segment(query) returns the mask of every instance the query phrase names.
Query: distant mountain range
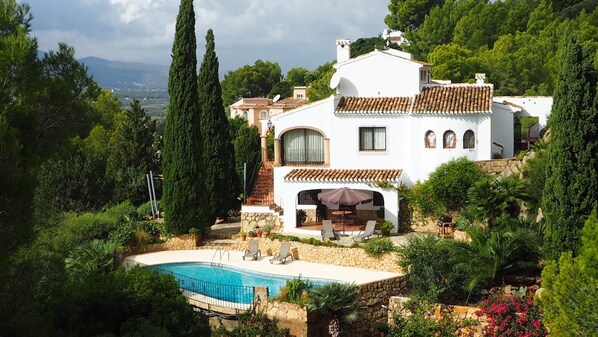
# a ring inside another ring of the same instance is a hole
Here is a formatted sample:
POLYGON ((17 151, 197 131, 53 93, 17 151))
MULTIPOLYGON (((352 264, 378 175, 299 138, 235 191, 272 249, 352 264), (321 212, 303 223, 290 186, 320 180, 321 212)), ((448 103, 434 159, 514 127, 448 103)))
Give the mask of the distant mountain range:
POLYGON ((78 60, 88 67, 88 72, 99 85, 105 88, 115 89, 148 90, 167 90, 168 81, 169 67, 161 65, 132 62, 111 61, 95 57, 87 57, 78 60))
MULTIPOLYGON (((87 57, 77 60, 88 68, 88 72, 99 85, 107 89, 146 91, 161 90, 167 90, 168 81, 169 67, 162 65, 132 62, 112 61, 96 57, 87 57)), ((44 57, 45 51, 39 51, 38 56, 40 59, 44 57)))

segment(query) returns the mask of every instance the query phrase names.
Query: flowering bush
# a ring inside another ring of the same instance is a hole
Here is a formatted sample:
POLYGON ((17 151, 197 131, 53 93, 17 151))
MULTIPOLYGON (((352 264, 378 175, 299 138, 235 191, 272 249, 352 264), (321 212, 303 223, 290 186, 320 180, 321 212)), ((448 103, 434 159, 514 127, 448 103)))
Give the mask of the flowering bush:
POLYGON ((484 329, 484 336, 497 337, 543 337, 548 335, 547 331, 541 321, 541 313, 539 308, 530 300, 520 296, 514 295, 507 298, 503 298, 498 294, 494 294, 489 299, 485 300, 481 309, 479 310, 478 315, 486 315, 488 319, 488 325, 484 329))

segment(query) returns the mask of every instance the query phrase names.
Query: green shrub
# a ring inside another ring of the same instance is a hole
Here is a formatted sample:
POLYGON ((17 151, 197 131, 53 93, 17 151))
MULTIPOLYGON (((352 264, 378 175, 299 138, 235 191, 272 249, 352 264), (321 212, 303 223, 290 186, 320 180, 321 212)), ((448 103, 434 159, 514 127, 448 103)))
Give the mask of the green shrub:
POLYGON ((271 233, 269 237, 270 239, 274 240, 287 241, 294 242, 298 242, 300 241, 299 237, 277 233, 271 233))
POLYGON ((323 241, 313 238, 303 238, 299 240, 302 243, 308 244, 316 246, 336 247, 344 247, 340 245, 330 241, 323 241))
POLYGON ((96 214, 92 213, 86 213, 79 215, 72 213, 66 213, 63 219, 62 225, 57 229, 55 237, 53 240, 59 250, 63 249, 69 251, 76 246, 95 240, 100 240, 104 241, 109 239, 111 233, 118 228, 118 223, 114 217, 103 213, 96 214))
POLYGON ((470 319, 466 320, 456 319, 454 313, 444 308, 440 312, 440 318, 432 317, 435 310, 435 305, 422 300, 412 299, 405 304, 400 313, 393 316, 394 323, 392 327, 387 324, 375 324, 374 328, 389 337, 449 337, 458 336, 457 332, 464 328, 474 326, 476 322, 470 319))
POLYGON ((261 311, 259 311, 254 314, 248 311, 239 315, 239 323, 233 330, 229 331, 222 325, 212 331, 211 337, 245 337, 250 336, 285 337, 289 336, 289 329, 282 329, 277 326, 277 319, 272 320, 268 319, 265 313, 261 311))
POLYGON ((309 280, 303 280, 300 275, 298 278, 294 278, 291 280, 286 281, 285 285, 281 289, 277 299, 284 302, 287 302, 301 305, 302 306, 306 305, 309 301, 309 292, 314 288, 314 284, 309 280))
POLYGON ((463 300, 467 298, 467 293, 464 288, 464 281, 465 277, 464 272, 457 270, 450 258, 453 249, 454 241, 450 240, 442 240, 434 235, 428 235, 423 237, 417 236, 409 237, 407 245, 397 248, 400 256, 399 264, 407 274, 406 276, 411 288, 411 294, 428 300, 432 302, 451 302, 463 300))
POLYGON ((111 207, 107 209, 104 213, 109 216, 114 218, 116 221, 121 222, 134 220, 138 218, 137 210, 130 201, 126 201, 111 207))
POLYGON ((394 229, 394 224, 391 222, 387 220, 385 220, 379 225, 379 229, 381 230, 384 235, 389 235, 394 229))
POLYGON ((483 176, 478 165, 467 158, 463 157, 458 159, 452 160, 439 166, 436 170, 431 173, 424 184, 425 190, 429 192, 435 200, 443 206, 447 211, 456 211, 461 209, 466 202, 468 197, 467 192, 472 185, 483 176))
POLYGON ((395 249, 393 245, 391 240, 387 238, 379 238, 370 240, 365 244, 364 249, 367 254, 371 256, 377 257, 385 253, 394 251, 395 249))
MULTIPOLYGON (((147 219, 147 217, 151 216, 152 212, 152 207, 150 202, 147 202, 137 207, 137 211, 136 209, 138 215, 141 220, 147 219)), ((161 200, 157 200, 158 210, 162 210, 161 200)))
POLYGON ((118 224, 117 224, 116 228, 109 234, 109 241, 124 247, 132 245, 134 243, 135 235, 136 224, 133 222, 123 222, 118 224))

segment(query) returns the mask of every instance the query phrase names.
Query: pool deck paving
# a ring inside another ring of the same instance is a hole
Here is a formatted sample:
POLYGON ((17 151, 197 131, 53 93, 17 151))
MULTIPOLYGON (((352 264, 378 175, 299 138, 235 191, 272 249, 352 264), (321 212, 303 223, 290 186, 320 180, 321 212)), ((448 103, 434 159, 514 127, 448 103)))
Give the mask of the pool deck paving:
POLYGON ((323 279, 359 284, 365 284, 400 276, 400 274, 366 269, 314 263, 298 260, 287 260, 286 264, 270 263, 271 256, 260 256, 256 261, 242 260, 243 252, 237 251, 205 250, 179 250, 148 253, 129 256, 124 260, 124 266, 143 265, 152 265, 183 262, 218 262, 225 266, 249 270, 249 271, 286 276, 323 279))

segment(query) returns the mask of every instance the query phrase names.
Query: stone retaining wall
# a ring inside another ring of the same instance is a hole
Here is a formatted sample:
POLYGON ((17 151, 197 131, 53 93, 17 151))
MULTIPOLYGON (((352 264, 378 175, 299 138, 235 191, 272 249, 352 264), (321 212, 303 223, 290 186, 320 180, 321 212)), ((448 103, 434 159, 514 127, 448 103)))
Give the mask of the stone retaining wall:
MULTIPOLYGON (((358 286, 360 297, 357 304, 358 309, 358 316, 356 321, 344 327, 345 332, 350 332, 350 336, 377 336, 380 334, 371 328, 371 322, 385 323, 388 317, 386 306, 392 296, 403 292, 406 286, 406 282, 402 276, 358 286)), ((316 312, 310 312, 304 307, 294 304, 283 302, 271 301, 267 303, 265 311, 268 318, 277 320, 280 328, 289 328, 291 336, 306 337, 325 337, 329 336, 327 328, 329 319, 316 312)))
POLYGON ((253 230, 257 227, 261 227, 262 228, 266 225, 270 225, 274 228, 281 228, 282 226, 279 217, 273 212, 241 212, 241 230, 247 232, 253 230))
POLYGON ((361 285, 359 290, 360 296, 358 303, 358 319, 349 326, 346 330, 351 331, 351 336, 381 336, 380 333, 373 329, 371 325, 372 322, 385 323, 388 319, 387 306, 391 297, 404 293, 407 286, 407 282, 403 276, 398 277, 379 281, 361 285))
MULTIPOLYGON (((336 247, 317 246, 296 242, 291 242, 291 253, 295 259, 316 263, 331 264, 341 266, 361 268, 398 273, 403 273, 397 262, 398 258, 398 253, 386 253, 377 258, 370 256, 361 248, 336 247)), ((256 238, 260 240, 259 248, 263 255, 272 256, 279 251, 281 243, 279 240, 271 240, 267 238, 256 238)), ((238 245, 233 248, 242 251, 246 251, 249 241, 238 241, 238 245)))
MULTIPOLYGON (((482 328, 487 324, 487 320, 486 316, 478 316, 477 312, 480 308, 475 307, 451 305, 441 306, 439 303, 435 308, 434 313, 431 318, 440 319, 443 314, 451 313, 455 315, 455 319, 460 320, 470 319, 478 322, 478 324, 464 331, 457 336, 470 336, 471 332, 475 337, 482 336, 482 328)), ((388 306, 388 314, 387 318, 389 324, 393 325, 393 317, 396 315, 402 315, 404 316, 409 315, 408 311, 404 308, 406 303, 411 299, 407 297, 394 296, 389 299, 388 306)))

